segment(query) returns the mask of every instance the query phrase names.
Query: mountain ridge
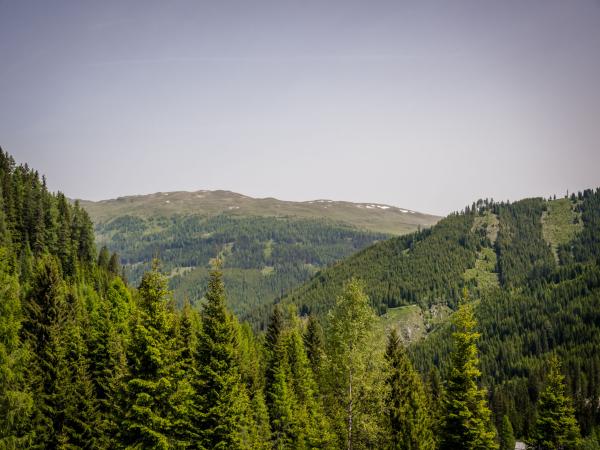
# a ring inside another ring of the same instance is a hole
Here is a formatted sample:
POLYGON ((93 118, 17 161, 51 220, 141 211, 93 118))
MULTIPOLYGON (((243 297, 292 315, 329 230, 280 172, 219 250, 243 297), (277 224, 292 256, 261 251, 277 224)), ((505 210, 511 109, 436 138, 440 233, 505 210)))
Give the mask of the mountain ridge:
POLYGON ((211 216, 222 214, 259 216, 268 217, 287 217, 327 219, 337 222, 342 222, 367 230, 398 235, 413 231, 421 227, 429 227, 438 221, 441 217, 391 205, 374 202, 356 202, 319 199, 304 201, 292 201, 282 200, 271 197, 257 198, 226 190, 198 190, 188 191, 157 192, 152 194, 121 196, 116 198, 96 201, 76 199, 86 209, 95 223, 105 222, 117 216, 128 215, 141 217, 197 214, 211 216))

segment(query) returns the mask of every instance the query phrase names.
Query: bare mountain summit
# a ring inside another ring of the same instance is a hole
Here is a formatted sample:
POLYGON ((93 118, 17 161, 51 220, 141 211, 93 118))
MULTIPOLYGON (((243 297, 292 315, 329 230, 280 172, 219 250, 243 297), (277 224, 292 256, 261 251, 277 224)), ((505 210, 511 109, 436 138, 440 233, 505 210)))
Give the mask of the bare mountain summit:
POLYGON ((357 203, 322 199, 302 202, 284 201, 273 198, 254 198, 223 190, 211 191, 201 190, 194 192, 162 192, 146 195, 129 196, 95 202, 89 201, 79 201, 96 223, 105 222, 118 216, 129 215, 141 217, 183 215, 198 214, 211 216, 225 213, 242 216, 286 217, 309 218, 323 218, 338 222, 343 222, 367 230, 398 235, 413 231, 420 227, 428 227, 436 223, 440 217, 389 205, 373 203, 357 203))

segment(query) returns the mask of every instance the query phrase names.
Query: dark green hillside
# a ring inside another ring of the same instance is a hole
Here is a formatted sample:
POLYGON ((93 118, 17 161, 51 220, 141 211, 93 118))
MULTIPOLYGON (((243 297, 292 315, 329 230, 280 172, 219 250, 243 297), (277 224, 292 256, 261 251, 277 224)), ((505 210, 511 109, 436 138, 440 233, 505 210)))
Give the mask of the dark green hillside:
POLYGON ((418 304, 425 308, 437 303, 455 306, 464 282, 462 277, 467 268, 474 267, 478 250, 483 243, 483 238, 472 232, 474 213, 450 215, 431 229, 418 232, 379 243, 317 274, 310 282, 291 292, 284 300, 296 303, 302 312, 326 313, 343 285, 350 277, 358 277, 364 281, 373 306, 382 314, 387 308, 411 304, 418 304))
MULTIPOLYGON (((535 422, 535 406, 544 375, 545 362, 551 352, 557 352, 564 364, 569 392, 575 399, 577 417, 586 433, 600 422, 600 277, 600 190, 588 190, 566 200, 526 199, 512 204, 479 202, 465 212, 445 218, 429 230, 379 243, 317 274, 310 282, 291 292, 285 300, 295 303, 303 312, 314 312, 324 318, 342 285, 353 276, 364 280, 373 306, 381 313, 391 306, 415 304, 422 308, 420 321, 430 333, 414 333, 415 321, 400 319, 397 327, 411 326, 413 360, 425 375, 435 365, 445 371, 450 347, 450 327, 448 321, 431 321, 434 304, 447 305, 454 309, 462 286, 467 287, 474 303, 481 333, 482 383, 488 387, 498 427, 504 414, 508 415, 518 436, 527 435, 535 422)), ((387 316, 384 320, 387 327, 393 326, 387 316)))
POLYGON ((317 269, 326 266, 380 240, 387 239, 388 235, 359 230, 347 225, 324 220, 264 217, 242 217, 224 214, 208 217, 198 215, 149 218, 123 216, 96 226, 99 245, 104 245, 120 254, 130 280, 136 284, 154 256, 159 256, 163 264, 163 270, 170 274, 170 284, 181 305, 185 296, 194 301, 202 297, 211 261, 216 258, 222 259, 225 280, 228 286, 230 306, 243 318, 248 318, 249 313, 262 304, 271 304, 286 291, 309 279, 317 269))

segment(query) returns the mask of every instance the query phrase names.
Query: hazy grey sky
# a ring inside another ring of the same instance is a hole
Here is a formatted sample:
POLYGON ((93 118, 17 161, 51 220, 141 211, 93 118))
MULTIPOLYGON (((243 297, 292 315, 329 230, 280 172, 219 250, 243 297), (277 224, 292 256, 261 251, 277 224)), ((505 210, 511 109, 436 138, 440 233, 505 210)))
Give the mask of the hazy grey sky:
POLYGON ((47 175, 50 187, 73 197, 96 199, 169 190, 228 189, 249 195, 301 200, 320 198, 380 202, 440 214, 455 210, 480 197, 511 199, 600 186, 600 1, 539 0, 407 2, 401 1, 172 1, 0 1, 0 145, 20 162, 26 162, 47 175))

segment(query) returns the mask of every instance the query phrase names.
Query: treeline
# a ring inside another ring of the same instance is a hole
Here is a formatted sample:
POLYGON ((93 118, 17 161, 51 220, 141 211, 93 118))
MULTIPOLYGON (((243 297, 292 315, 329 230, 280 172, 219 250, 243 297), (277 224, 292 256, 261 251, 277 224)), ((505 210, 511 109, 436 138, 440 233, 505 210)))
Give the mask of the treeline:
POLYGON ((26 165, 16 165, 14 159, 0 148, 0 244, 9 249, 10 263, 19 273, 22 280, 30 277, 34 258, 49 252, 56 256, 65 275, 70 277, 78 275, 79 264, 88 264, 95 259, 96 251, 93 227, 88 215, 77 203, 72 206, 62 193, 54 195, 48 192, 45 179, 26 165))

